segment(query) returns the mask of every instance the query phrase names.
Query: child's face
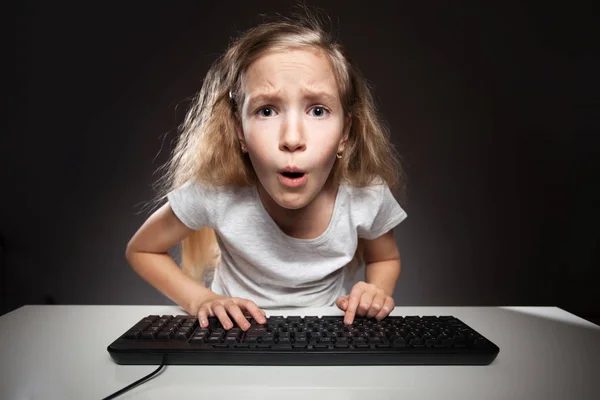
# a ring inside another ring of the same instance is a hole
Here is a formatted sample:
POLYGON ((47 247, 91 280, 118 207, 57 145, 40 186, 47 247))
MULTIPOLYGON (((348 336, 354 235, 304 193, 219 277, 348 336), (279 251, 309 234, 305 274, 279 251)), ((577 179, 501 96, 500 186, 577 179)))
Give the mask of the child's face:
POLYGON ((284 208, 295 209, 304 207, 318 195, 326 182, 336 158, 336 153, 343 151, 350 123, 344 128, 344 116, 333 71, 326 57, 310 50, 292 50, 284 52, 271 52, 261 57, 251 64, 245 75, 245 94, 240 116, 241 124, 238 128, 238 134, 248 153, 261 184, 277 204, 284 208), (287 168, 296 169, 300 174, 291 176, 283 171, 287 168))

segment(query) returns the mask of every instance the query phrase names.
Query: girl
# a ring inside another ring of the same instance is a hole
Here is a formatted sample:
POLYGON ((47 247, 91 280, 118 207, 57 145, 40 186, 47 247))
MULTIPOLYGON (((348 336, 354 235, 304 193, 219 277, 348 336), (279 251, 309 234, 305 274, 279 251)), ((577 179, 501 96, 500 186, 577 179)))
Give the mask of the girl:
POLYGON ((216 316, 227 330, 235 323, 246 331, 250 325, 245 314, 262 323, 266 322, 262 308, 277 307, 337 306, 345 312, 344 322, 350 325, 356 315, 383 319, 395 307, 392 295, 400 273, 400 256, 391 230, 407 216, 390 191, 402 182, 400 166, 383 124, 380 120, 366 82, 340 45, 324 31, 317 18, 309 14, 260 25, 241 35, 209 69, 201 89, 183 123, 181 136, 167 165, 160 198, 168 201, 150 216, 129 241, 125 256, 136 273, 207 326, 207 316, 216 316), (366 279, 355 284, 348 296, 342 283, 364 264, 366 279), (181 242, 182 268, 168 255, 168 249, 181 242), (206 283, 206 271, 215 271, 210 285, 206 283))

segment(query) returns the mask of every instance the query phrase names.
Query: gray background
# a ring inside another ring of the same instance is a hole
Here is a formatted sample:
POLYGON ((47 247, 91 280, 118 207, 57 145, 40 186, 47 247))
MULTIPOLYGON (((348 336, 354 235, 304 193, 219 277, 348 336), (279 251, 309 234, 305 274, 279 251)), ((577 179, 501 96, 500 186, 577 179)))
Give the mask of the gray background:
MULTIPOLYGON (((410 217, 395 231, 404 266, 394 297, 398 305, 555 305, 586 318, 600 317, 595 268, 599 265, 598 204, 598 73, 600 66, 591 7, 585 4, 540 7, 488 1, 486 6, 455 2, 365 2, 315 1, 330 14, 341 39, 372 84, 376 99, 391 129, 409 179, 407 196, 400 200, 410 217)), ((82 11, 73 5, 25 2, 12 6, 8 52, 11 70, 6 119, 9 125, 0 136, 1 193, 0 206, 2 313, 27 304, 170 304, 168 300, 129 269, 123 253, 128 240, 147 217, 141 206, 154 195, 155 170, 167 160, 179 124, 209 65, 236 33, 261 21, 258 13, 288 12, 294 1, 234 2, 206 2, 148 3, 88 6, 82 11)))

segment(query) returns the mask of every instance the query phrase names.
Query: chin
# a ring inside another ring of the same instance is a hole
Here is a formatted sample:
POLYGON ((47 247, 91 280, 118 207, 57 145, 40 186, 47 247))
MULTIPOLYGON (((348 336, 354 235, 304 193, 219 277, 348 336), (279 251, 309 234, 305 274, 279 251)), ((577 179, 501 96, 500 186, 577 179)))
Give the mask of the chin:
POLYGON ((292 195, 286 194, 282 194, 284 195, 276 199, 276 203, 281 207, 287 209, 293 210, 300 209, 306 206, 308 203, 307 199, 304 196, 296 194, 292 195))

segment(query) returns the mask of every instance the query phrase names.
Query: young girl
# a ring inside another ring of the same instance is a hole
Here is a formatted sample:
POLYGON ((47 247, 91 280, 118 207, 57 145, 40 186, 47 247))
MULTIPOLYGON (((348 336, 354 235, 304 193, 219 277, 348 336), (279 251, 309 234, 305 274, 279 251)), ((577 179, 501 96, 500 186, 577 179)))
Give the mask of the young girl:
POLYGON ((209 70, 193 106, 185 118, 181 135, 163 178, 164 187, 160 198, 169 200, 152 214, 129 241, 126 253, 128 262, 141 277, 206 325, 208 316, 216 316, 227 330, 235 323, 244 330, 249 328, 247 314, 261 323, 266 323, 263 308, 326 306, 335 304, 345 312, 344 322, 350 325, 356 315, 383 319, 395 307, 392 295, 400 273, 400 258, 392 229, 407 216, 390 191, 401 184, 401 169, 385 128, 379 118, 367 83, 340 45, 324 31, 316 17, 309 15, 262 24, 239 37, 209 70), (355 284, 349 295, 345 293, 343 282, 364 265, 366 279, 355 284), (168 255, 168 250, 180 242, 182 246, 182 268, 168 255), (214 270, 214 278, 206 288, 206 271, 214 270))

